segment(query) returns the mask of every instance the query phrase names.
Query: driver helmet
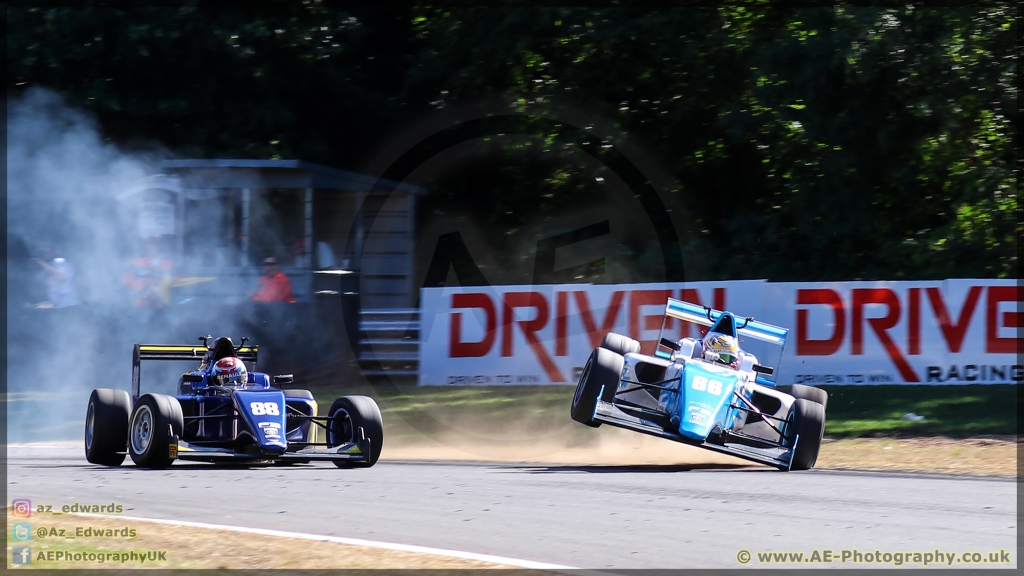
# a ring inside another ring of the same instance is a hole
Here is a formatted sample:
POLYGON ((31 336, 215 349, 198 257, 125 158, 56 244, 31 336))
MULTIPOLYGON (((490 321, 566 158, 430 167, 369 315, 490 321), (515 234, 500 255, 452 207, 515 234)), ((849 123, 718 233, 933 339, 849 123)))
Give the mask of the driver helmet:
POLYGON ((734 369, 738 368, 740 350, 736 338, 728 335, 714 333, 707 336, 703 342, 703 358, 709 361, 727 365, 734 369))
POLYGON ((247 370, 242 360, 236 357, 227 357, 217 360, 213 367, 212 375, 217 384, 223 386, 245 386, 248 380, 247 370))

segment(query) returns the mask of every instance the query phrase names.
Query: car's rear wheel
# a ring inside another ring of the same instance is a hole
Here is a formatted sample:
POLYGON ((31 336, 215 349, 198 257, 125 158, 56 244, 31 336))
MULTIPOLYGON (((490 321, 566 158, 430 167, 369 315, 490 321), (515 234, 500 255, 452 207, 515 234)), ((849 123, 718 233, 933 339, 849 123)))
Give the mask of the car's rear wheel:
POLYGON ((628 353, 640 353, 641 346, 638 341, 617 333, 608 333, 605 336, 600 347, 622 356, 628 353))
POLYGON ((825 408, 820 404, 803 398, 795 400, 787 417, 786 436, 787 445, 791 446, 796 445, 791 457, 791 470, 807 470, 812 468, 816 462, 822 440, 825 421, 825 408))
POLYGON ((798 384, 794 384, 788 393, 795 398, 808 400, 822 405, 823 408, 827 408, 828 396, 826 391, 819 388, 798 384))
POLYGON ((585 366, 573 398, 571 409, 571 418, 575 421, 593 427, 601 426, 599 422, 594 422, 593 418, 596 408, 598 399, 608 402, 612 401, 618 388, 625 359, 620 355, 604 348, 597 348, 592 353, 585 366))
POLYGON ((92 390, 88 404, 85 428, 85 449, 87 462, 108 466, 120 466, 126 457, 126 446, 128 435, 128 425, 131 409, 130 396, 125 390, 105 389, 92 390))
POLYGON ((146 394, 138 400, 133 411, 128 434, 128 451, 133 461, 139 467, 161 469, 170 466, 176 454, 175 438, 182 436, 183 418, 180 405, 176 398, 159 394, 146 394))
POLYGON ((383 440, 383 425, 379 407, 373 399, 366 396, 353 395, 339 398, 332 405, 328 413, 329 417, 327 435, 328 447, 335 447, 351 442, 357 442, 361 439, 359 435, 360 427, 370 444, 370 452, 366 462, 342 461, 333 461, 337 467, 370 467, 376 463, 382 450, 383 440))

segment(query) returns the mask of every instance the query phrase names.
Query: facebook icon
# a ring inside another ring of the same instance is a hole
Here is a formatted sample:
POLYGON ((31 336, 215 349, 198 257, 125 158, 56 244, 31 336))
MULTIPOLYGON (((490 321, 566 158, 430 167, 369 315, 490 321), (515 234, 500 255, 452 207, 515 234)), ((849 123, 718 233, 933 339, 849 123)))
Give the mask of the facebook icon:
POLYGON ((14 546, 12 549, 12 564, 17 565, 31 564, 31 547, 25 546, 14 546))

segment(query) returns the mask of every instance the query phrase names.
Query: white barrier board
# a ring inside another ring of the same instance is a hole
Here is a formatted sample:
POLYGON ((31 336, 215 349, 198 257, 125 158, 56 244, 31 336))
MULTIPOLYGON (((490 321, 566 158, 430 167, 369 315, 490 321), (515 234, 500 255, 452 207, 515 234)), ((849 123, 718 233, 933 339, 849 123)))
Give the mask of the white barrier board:
MULTIPOLYGON (((662 323, 665 301, 670 297, 733 312, 739 318, 749 316, 790 330, 777 380, 778 384, 940 384, 1015 383, 1024 380, 1021 363, 1024 291, 1015 280, 956 280, 939 281, 803 283, 773 283, 759 280, 745 281, 612 285, 562 285, 426 288, 421 293, 420 385, 468 385, 575 384, 590 353, 607 332, 617 332, 641 340, 643 353, 652 353, 662 323)), ((700 335, 697 325, 671 320, 665 332, 669 338, 700 335)))

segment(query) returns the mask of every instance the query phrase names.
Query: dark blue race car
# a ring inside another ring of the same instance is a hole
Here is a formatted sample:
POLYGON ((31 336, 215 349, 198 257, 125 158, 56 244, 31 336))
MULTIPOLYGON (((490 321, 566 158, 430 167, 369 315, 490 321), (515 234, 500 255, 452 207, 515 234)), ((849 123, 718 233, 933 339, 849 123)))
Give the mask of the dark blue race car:
POLYGON ((383 423, 376 401, 366 396, 347 396, 336 399, 325 416, 318 416, 318 404, 308 390, 281 388, 292 383, 292 375, 271 376, 256 371, 258 346, 234 345, 230 338, 199 337, 203 345, 134 345, 132 392, 113 389, 95 389, 90 396, 85 425, 85 452, 89 463, 118 467, 128 454, 138 467, 165 468, 177 459, 211 462, 247 462, 306 463, 316 460, 330 461, 339 467, 370 467, 378 460, 383 444, 383 423), (145 360, 199 360, 198 369, 184 373, 178 381, 177 395, 141 394, 141 362, 145 360))

